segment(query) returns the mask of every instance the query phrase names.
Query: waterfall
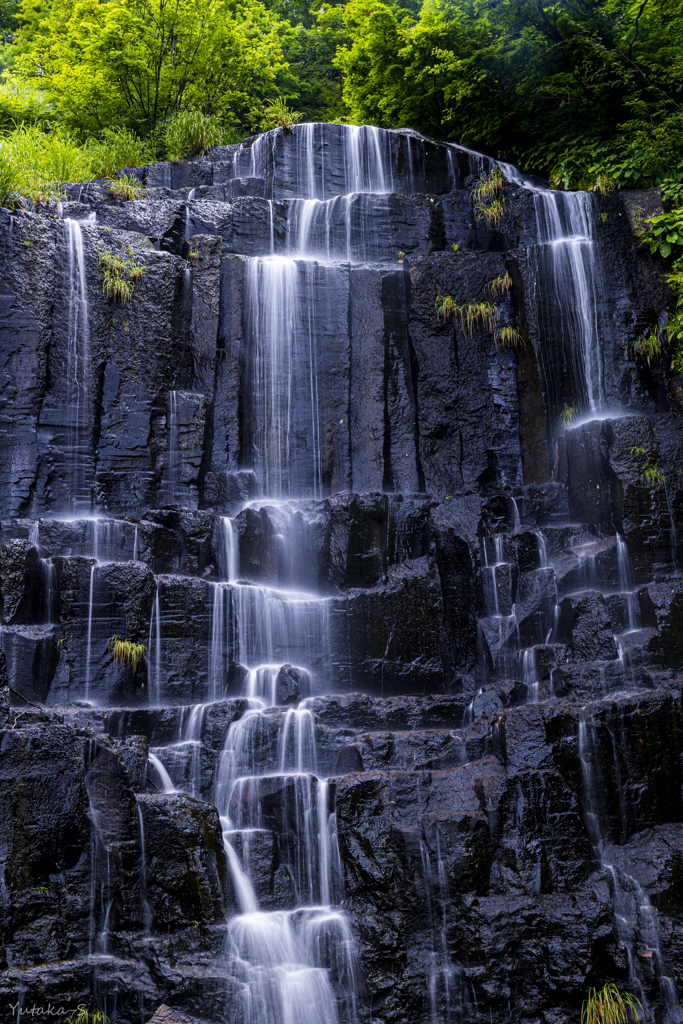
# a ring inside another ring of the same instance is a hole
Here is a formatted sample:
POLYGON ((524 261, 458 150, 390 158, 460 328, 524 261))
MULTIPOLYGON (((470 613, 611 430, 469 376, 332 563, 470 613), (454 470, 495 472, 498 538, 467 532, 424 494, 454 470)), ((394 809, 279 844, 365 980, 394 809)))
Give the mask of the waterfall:
POLYGON ((532 190, 537 224, 537 244, 529 248, 529 259, 534 283, 533 293, 538 312, 540 332, 538 359, 544 380, 548 410, 555 432, 562 408, 574 400, 582 417, 588 419, 605 412, 605 393, 603 375, 603 357, 599 308, 603 290, 602 271, 594 234, 595 213, 593 196, 586 192, 560 192, 535 186, 512 165, 500 162, 500 166, 508 180, 532 190))
MULTIPOLYGON (((598 746, 596 735, 596 723, 589 709, 583 709, 579 720, 578 731, 578 751, 581 764, 587 827, 595 856, 611 883, 613 926, 619 942, 627 951, 629 970, 629 986, 637 995, 643 1007, 644 1020, 651 1016, 647 998, 635 969, 638 954, 644 945, 653 958, 656 974, 667 1012, 666 1021, 677 1020, 678 1003, 675 979, 669 976, 660 948, 659 927, 659 915, 638 881, 614 862, 614 850, 610 847, 607 821, 603 809, 602 792, 607 788, 601 781, 598 746)), ((628 837, 628 828, 623 798, 624 789, 619 766, 619 745, 615 736, 610 736, 610 744, 613 754, 613 779, 619 793, 620 805, 620 842, 628 837)))
POLYGON ((258 257, 247 261, 246 275, 247 331, 253 346, 253 404, 256 423, 253 442, 254 466, 263 494, 276 497, 322 496, 322 469, 317 362, 317 340, 313 332, 314 313, 305 316, 300 288, 304 289, 306 308, 312 303, 315 267, 282 257, 258 257))
POLYGON ((68 497, 68 511, 72 514, 90 509, 91 503, 90 489, 92 477, 90 367, 89 313, 83 237, 80 222, 66 217, 64 223, 67 235, 67 355, 66 378, 67 430, 65 457, 65 486, 68 497))
POLYGON ((178 440, 177 390, 169 390, 167 398, 167 426, 168 446, 164 486, 164 501, 166 505, 173 505, 179 500, 180 482, 180 470, 178 440))

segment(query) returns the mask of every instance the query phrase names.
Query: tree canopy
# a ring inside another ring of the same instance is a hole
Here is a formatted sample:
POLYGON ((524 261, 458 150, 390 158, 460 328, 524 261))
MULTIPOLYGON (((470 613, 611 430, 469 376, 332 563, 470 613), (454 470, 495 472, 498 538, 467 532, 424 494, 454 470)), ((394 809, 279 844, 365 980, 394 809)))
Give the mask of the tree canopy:
POLYGON ((275 99, 286 100, 310 120, 336 120, 415 129, 489 152, 550 175, 557 187, 622 187, 683 179, 683 0, 354 0, 312 8, 303 0, 0 0, 5 83, 0 85, 0 116, 22 122, 42 119, 85 140, 108 129, 127 129, 149 139, 178 111, 197 111, 244 136, 268 122, 263 112, 275 99))

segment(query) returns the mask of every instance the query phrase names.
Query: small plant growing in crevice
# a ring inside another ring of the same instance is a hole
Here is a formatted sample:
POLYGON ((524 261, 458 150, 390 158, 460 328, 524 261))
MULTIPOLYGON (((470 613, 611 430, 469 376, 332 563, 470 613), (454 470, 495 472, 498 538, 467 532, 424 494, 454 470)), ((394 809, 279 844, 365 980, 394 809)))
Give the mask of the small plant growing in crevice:
POLYGON ((444 324, 449 319, 455 319, 458 308, 451 295, 438 295, 435 302, 437 313, 437 320, 443 320, 444 324))
POLYGON ((109 1018, 100 1010, 95 1010, 89 1011, 85 1005, 80 1005, 64 1018, 66 1024, 108 1024, 109 1018))
POLYGON ((397 253, 397 263, 402 264, 404 260, 405 255, 404 251, 399 250, 397 253))
POLYGON ((110 638, 107 649, 109 653, 113 653, 115 663, 120 663, 121 665, 130 664, 133 672, 135 672, 140 661, 147 652, 147 647, 143 644, 137 644, 126 637, 122 639, 115 635, 110 638))
POLYGON ((628 353, 641 360, 646 362, 649 368, 653 362, 660 360, 664 352, 664 348, 666 340, 665 332, 657 326, 651 331, 649 335, 641 337, 632 342, 627 350, 628 353))
POLYGON ((475 326, 481 326, 490 331, 495 330, 498 307, 488 302, 472 303, 458 306, 450 295, 441 295, 436 298, 437 319, 445 323, 448 319, 459 320, 462 331, 471 337, 475 326))
POLYGON ((507 270, 504 274, 499 275, 488 283, 487 287, 491 296, 495 298, 508 293, 512 286, 512 280, 507 270))
POLYGON ((453 252, 457 252, 460 248, 460 244, 458 243, 452 243, 451 247, 450 247, 453 252))
POLYGON ((581 1018, 581 1024, 637 1024, 642 1006, 638 999, 630 993, 620 993, 616 985, 612 983, 606 983, 602 989, 590 988, 588 997, 582 1005, 581 1018))
POLYGON ((560 425, 562 430, 564 430, 572 424, 576 420, 580 413, 580 406, 575 402, 568 405, 566 403, 560 414, 560 425))
POLYGON ((517 326, 505 325, 495 330, 494 334, 496 350, 500 344, 502 348, 512 347, 517 350, 524 345, 524 340, 517 326))
POLYGON ((609 213, 605 211, 604 211, 599 214, 599 219, 602 224, 606 224, 609 219, 609 213))
POLYGON ((199 250, 195 247, 189 246, 187 254, 186 259, 193 261, 199 260, 200 255, 199 250))
POLYGON ((279 128, 283 131, 291 131, 295 125, 303 119, 303 114, 288 107, 286 101, 280 97, 270 103, 270 105, 264 109, 264 117, 261 127, 265 130, 269 130, 275 128, 279 128))
POLYGON ((133 174, 128 175, 122 174, 116 178, 112 178, 110 182, 109 189, 110 193, 116 198, 131 201, 139 199, 147 194, 147 190, 138 180, 133 174))
POLYGON ((651 487, 655 487, 665 483, 666 477, 661 468, 656 464, 649 464, 641 470, 641 478, 645 484, 651 487))
POLYGON ((484 176, 472 187, 471 198, 477 218, 485 221, 487 229, 498 226, 502 220, 505 212, 505 201, 502 195, 506 179, 499 168, 494 168, 488 176, 484 176))
POLYGON ((126 305, 131 301, 137 280, 145 273, 145 268, 135 260, 133 250, 128 246, 129 259, 118 253, 107 250, 101 251, 98 266, 98 275, 103 279, 103 294, 106 300, 112 299, 126 305))

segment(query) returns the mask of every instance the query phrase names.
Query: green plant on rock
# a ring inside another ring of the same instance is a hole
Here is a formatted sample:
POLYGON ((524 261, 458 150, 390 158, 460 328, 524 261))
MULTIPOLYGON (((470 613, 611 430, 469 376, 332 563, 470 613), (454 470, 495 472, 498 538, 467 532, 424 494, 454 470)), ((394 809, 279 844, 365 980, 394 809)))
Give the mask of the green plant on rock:
POLYGON ((13 209, 19 197, 18 190, 20 182, 20 176, 18 168, 8 159, 0 154, 0 206, 13 209))
POLYGON ((122 173, 117 177, 110 180, 109 191, 114 197, 125 200, 130 201, 139 199, 146 195, 147 190, 139 181, 134 174, 127 175, 122 173))
POLYGON ((124 665, 129 663, 134 673, 142 657, 147 653, 147 647, 143 644, 137 644, 126 637, 122 639, 115 635, 109 639, 107 651, 113 653, 114 661, 124 665))
POLYGON ((500 168, 495 168, 487 176, 483 176, 473 187, 471 193, 471 198, 477 218, 485 221, 487 229, 498 226, 502 220, 505 212, 505 201, 502 194, 506 180, 500 168))
POLYGON ((504 348, 512 347, 517 350, 524 345, 524 340, 517 326, 505 325, 495 330, 494 334, 496 350, 499 344, 504 348))
POLYGON ((662 184, 661 188, 662 200, 666 211, 662 214, 648 219, 639 233, 639 237, 642 243, 650 248, 651 253, 658 252, 666 260, 671 254, 680 255, 683 250, 683 185, 670 181, 662 184))
POLYGON ((497 306, 486 301, 478 303, 465 304, 458 306, 450 295, 439 295, 436 299, 437 319, 445 321, 449 319, 459 320, 462 331, 471 338, 475 326, 481 326, 490 331, 494 331, 498 312, 497 306))
POLYGON ((458 314, 463 332, 471 337, 475 326, 480 326, 489 331, 495 330, 498 307, 488 302, 481 302, 479 303, 472 303, 458 307, 458 314))
POLYGON ((642 1011, 642 1007, 638 999, 630 993, 620 993, 616 985, 607 982, 601 989, 591 988, 588 997, 583 1004, 581 1014, 581 1024, 635 1024, 639 1019, 639 1010, 642 1011))
POLYGON ((260 127, 266 131, 275 128, 279 128, 284 131, 291 131, 295 125, 303 119, 303 114, 288 107, 286 101, 280 97, 270 103, 270 105, 264 109, 264 117, 260 127))
POLYGON ((455 319, 458 308, 451 295, 438 295, 435 302, 437 313, 437 320, 443 320, 445 322, 450 318, 455 319))
POLYGON ((101 251, 98 266, 98 274, 103 278, 103 294, 105 298, 117 301, 124 305, 128 304, 132 299, 136 282, 145 272, 145 268, 135 260, 132 249, 128 246, 129 258, 108 250, 101 251))
POLYGON ((74 1011, 64 1017, 65 1024, 108 1024, 109 1018, 100 1010, 89 1010, 84 1004, 80 1004, 74 1011))
POLYGON ((666 477, 661 468, 656 464, 650 464, 641 469, 641 478, 649 487, 655 487, 665 483, 666 477))
POLYGON ((508 293, 512 286, 512 280, 506 269, 505 274, 499 275, 488 283, 487 287, 492 297, 498 297, 508 293))
POLYGON ((457 252, 460 248, 460 244, 458 243, 452 243, 450 248, 453 252, 457 252))
POLYGON ((666 332, 656 326, 649 335, 640 337, 631 343, 628 350, 630 354, 646 362, 649 367, 654 362, 660 360, 663 354, 666 341, 666 332))
POLYGON ((209 115, 196 110, 189 110, 177 113, 168 118, 163 129, 163 134, 167 156, 171 160, 178 160, 204 153, 217 146, 238 141, 233 128, 224 126, 216 115, 209 115))
POLYGON ((397 262, 402 265, 405 256, 405 252, 401 250, 400 249, 397 253, 397 262))
POLYGON ((562 430, 564 430, 574 422, 580 413, 580 406, 575 402, 568 405, 566 403, 560 414, 560 425, 562 430))

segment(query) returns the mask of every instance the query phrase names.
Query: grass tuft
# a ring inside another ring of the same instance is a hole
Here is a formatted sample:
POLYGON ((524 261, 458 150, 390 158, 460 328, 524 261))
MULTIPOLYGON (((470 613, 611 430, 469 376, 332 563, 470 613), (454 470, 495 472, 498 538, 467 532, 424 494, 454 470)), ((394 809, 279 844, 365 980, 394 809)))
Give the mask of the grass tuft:
POLYGON ((639 1021, 639 1009, 642 1013, 642 1005, 636 997, 628 993, 620 993, 616 985, 609 983, 604 985, 602 989, 590 988, 588 997, 583 1004, 581 1014, 581 1024, 627 1024, 639 1021))
POLYGON ((572 424, 578 417, 580 413, 580 406, 575 402, 568 405, 566 404, 560 414, 560 425, 562 430, 564 430, 572 424))
POLYGON ((118 253, 107 250, 101 251, 98 266, 98 274, 103 278, 103 294, 106 300, 120 301, 122 305, 127 305, 132 299, 136 282, 145 272, 145 268, 135 261, 133 251, 129 248, 129 259, 118 253))
POLYGON ((121 639, 115 635, 110 638, 107 651, 113 653, 114 661, 124 665, 129 663, 134 673, 140 661, 147 652, 147 647, 143 644, 137 644, 127 638, 121 639))

